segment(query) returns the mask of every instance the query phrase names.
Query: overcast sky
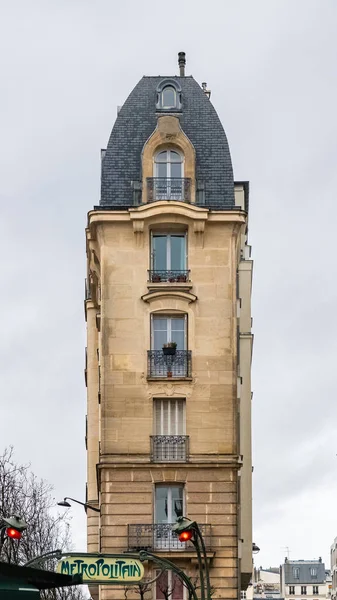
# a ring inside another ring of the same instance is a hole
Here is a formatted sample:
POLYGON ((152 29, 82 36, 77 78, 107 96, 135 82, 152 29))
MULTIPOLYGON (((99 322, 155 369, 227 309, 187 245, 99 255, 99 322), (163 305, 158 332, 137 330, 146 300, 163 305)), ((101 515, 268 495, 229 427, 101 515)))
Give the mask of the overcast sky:
MULTIPOLYGON (((255 340, 253 369, 254 511, 254 541, 262 548, 254 563, 265 566, 280 565, 288 545, 291 559, 323 556, 328 565, 330 545, 337 534, 336 273, 335 251, 337 168, 337 84, 336 80, 337 28, 337 0, 181 0, 178 4, 146 0, 0 0, 1 91, 0 96, 0 154, 2 290, 0 298, 1 330, 1 389, 0 452, 7 444, 15 444, 17 461, 31 461, 34 472, 55 485, 55 497, 71 496, 84 500, 86 475, 84 441, 86 401, 83 372, 84 366, 85 326, 83 308, 86 212, 99 202, 100 174, 100 149, 105 147, 118 109, 142 75, 177 75, 177 51, 187 53, 187 71, 199 82, 206 81, 229 140, 236 180, 250 180, 250 241, 253 246, 254 270, 253 307, 255 340)), ((85 550, 85 513, 73 507, 73 536, 77 549, 85 550)))

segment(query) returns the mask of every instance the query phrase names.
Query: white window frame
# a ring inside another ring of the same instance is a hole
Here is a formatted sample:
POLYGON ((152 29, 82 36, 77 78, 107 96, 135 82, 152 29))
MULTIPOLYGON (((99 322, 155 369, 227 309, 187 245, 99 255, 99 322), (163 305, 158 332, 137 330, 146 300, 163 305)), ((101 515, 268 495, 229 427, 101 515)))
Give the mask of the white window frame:
POLYGON ((183 398, 178 398, 174 399, 170 398, 154 398, 154 412, 153 427, 154 435, 186 435, 186 400, 183 398), (171 433, 164 434, 164 402, 168 402, 170 404, 175 404, 175 417, 174 415, 175 420, 174 427, 171 428, 171 410, 168 410, 168 431, 171 433), (181 402, 182 408, 181 417, 182 421, 181 425, 182 433, 177 433, 178 429, 179 421, 179 402, 181 402), (156 409, 157 403, 160 403, 160 427, 158 427, 157 418, 157 411, 156 409), (175 432, 171 431, 175 428, 175 432))
POLYGON ((181 178, 184 179, 184 163, 185 157, 183 153, 179 149, 175 148, 161 148, 154 156, 154 164, 153 175, 156 179, 158 177, 157 172, 157 164, 167 164, 167 171, 166 178, 169 179, 171 178, 171 164, 181 164, 181 178), (164 152, 168 153, 167 154, 168 160, 160 162, 156 160, 157 156, 158 156, 164 152), (172 151, 180 156, 180 162, 172 160, 170 160, 172 151))
POLYGON ((168 84, 164 86, 161 92, 161 107, 164 109, 172 109, 177 108, 177 91, 175 87, 171 84, 168 84), (164 96, 165 90, 169 89, 169 88, 173 90, 174 94, 174 104, 172 105, 166 105, 164 102, 164 96))
POLYGON ((167 343, 172 341, 171 334, 172 336, 172 322, 171 324, 172 319, 180 318, 184 320, 184 346, 183 351, 187 351, 188 347, 187 328, 188 323, 187 322, 187 313, 182 314, 180 313, 176 315, 168 314, 155 313, 151 313, 151 350, 155 349, 154 348, 154 322, 155 318, 164 318, 168 320, 167 327, 167 343))
MULTIPOLYGON (((156 515, 156 489, 165 487, 171 490, 172 487, 178 487, 182 488, 183 492, 182 497, 182 513, 184 516, 185 512, 185 485, 178 482, 176 483, 171 482, 167 483, 164 483, 156 484, 154 490, 154 524, 159 524, 155 521, 156 515)), ((168 500, 167 504, 169 507, 169 504, 172 512, 172 493, 171 491, 170 498, 170 504, 169 501, 169 493, 168 496, 168 500)), ((171 520, 167 520, 167 524, 174 523, 172 519, 172 513, 171 515, 171 520)), ((183 543, 182 548, 186 545, 183 543)))
POLYGON ((171 236, 180 236, 185 238, 185 268, 181 270, 188 270, 188 253, 187 249, 188 241, 188 231, 182 232, 172 232, 151 230, 151 249, 150 247, 151 255, 151 270, 155 270, 154 261, 155 263, 154 248, 154 237, 166 237, 170 239, 170 243, 167 243, 166 256, 166 270, 168 271, 173 270, 171 264, 171 236))

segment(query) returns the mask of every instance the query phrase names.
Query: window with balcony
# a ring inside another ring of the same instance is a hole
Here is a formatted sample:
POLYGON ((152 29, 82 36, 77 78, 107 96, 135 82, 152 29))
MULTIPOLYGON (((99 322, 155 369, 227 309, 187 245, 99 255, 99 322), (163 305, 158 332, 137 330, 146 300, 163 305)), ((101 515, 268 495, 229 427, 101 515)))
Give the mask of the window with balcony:
POLYGON ((186 233, 162 233, 152 232, 151 237, 151 260, 150 281, 155 282, 184 282, 188 281, 187 259, 187 246, 186 233))
POLYGON ((317 585, 313 585, 313 595, 318 595, 319 593, 319 586, 317 585))
POLYGON ((185 399, 154 399, 154 434, 151 438, 151 459, 155 462, 184 462, 188 460, 188 438, 185 434, 185 399))
POLYGON ((183 516, 184 510, 184 490, 183 485, 160 485, 155 486, 155 510, 154 519, 155 523, 154 540, 154 544, 157 549, 167 549, 173 546, 178 549, 186 547, 184 543, 180 542, 176 534, 172 532, 172 526, 176 521, 178 517, 183 516))
POLYGON ((295 586, 290 585, 289 588, 289 595, 295 595, 295 586))
POLYGON ((307 593, 307 586, 301 586, 301 595, 306 595, 307 593))
POLYGON ((169 149, 162 150, 155 155, 154 160, 154 173, 152 178, 147 178, 148 197, 148 201, 171 200, 190 202, 190 179, 184 177, 184 156, 176 150, 169 149))
POLYGON ((174 316, 152 315, 151 322, 151 349, 148 353, 148 376, 166 378, 178 377, 183 378, 191 376, 191 352, 187 350, 187 315, 174 316))

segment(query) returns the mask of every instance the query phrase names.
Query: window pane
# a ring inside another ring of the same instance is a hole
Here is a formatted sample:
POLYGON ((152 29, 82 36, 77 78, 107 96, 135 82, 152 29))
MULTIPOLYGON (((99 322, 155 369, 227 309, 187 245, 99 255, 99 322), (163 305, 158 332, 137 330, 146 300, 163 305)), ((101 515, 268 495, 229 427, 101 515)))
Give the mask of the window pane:
POLYGON ((155 162, 162 162, 166 163, 168 159, 168 152, 166 151, 162 151, 156 155, 155 162))
POLYGON ((162 270, 167 270, 167 236, 153 236, 153 270, 157 271, 162 270))
POLYGON ((165 317, 159 317, 155 316, 153 319, 154 330, 162 330, 160 331, 165 330, 166 332, 167 328, 167 323, 168 319, 165 317))
POLYGON ((182 487, 178 487, 172 486, 171 491, 172 496, 171 515, 172 521, 170 522, 175 522, 177 518, 183 515, 183 489, 182 487))
POLYGON ((161 350, 163 346, 168 340, 168 322, 167 318, 159 318, 153 317, 153 350, 161 350))
POLYGON ((156 523, 174 523, 179 516, 182 516, 183 512, 183 486, 157 486, 155 492, 155 511, 156 523))
MULTIPOLYGON (((168 177, 167 168, 167 164, 166 162, 164 163, 156 163, 156 177, 159 178, 166 178, 168 177)), ((164 183, 166 187, 166 183, 164 182, 159 182, 163 185, 164 183)))
POLYGON ((156 600, 164 600, 168 597, 169 589, 168 575, 168 571, 164 571, 157 580, 156 583, 156 600))
POLYGON ((183 600, 184 596, 184 587, 182 582, 179 578, 175 573, 172 573, 172 582, 171 586, 172 596, 172 600, 183 600))
POLYGON ((179 163, 171 163, 170 166, 170 172, 171 170, 170 177, 173 178, 181 178, 182 176, 182 164, 181 162, 179 163))
POLYGON ((156 523, 168 523, 168 488, 165 486, 157 486, 155 492, 155 517, 156 523))
POLYGON ((186 266, 185 263, 186 255, 186 251, 185 236, 171 236, 170 239, 171 244, 170 245, 171 262, 170 269, 173 270, 185 270, 186 266))
POLYGON ((185 318, 183 317, 179 318, 173 318, 171 319, 171 323, 172 331, 184 331, 185 329, 185 318))
POLYGON ((176 93, 174 88, 172 87, 165 87, 162 93, 162 106, 167 108, 170 107, 175 107, 176 103, 175 96, 176 98, 176 93))
POLYGON ((177 152, 172 150, 170 152, 170 162, 181 163, 182 161, 181 155, 177 152))
POLYGON ((171 321, 171 341, 176 342, 178 350, 185 350, 185 318, 172 318, 171 321))

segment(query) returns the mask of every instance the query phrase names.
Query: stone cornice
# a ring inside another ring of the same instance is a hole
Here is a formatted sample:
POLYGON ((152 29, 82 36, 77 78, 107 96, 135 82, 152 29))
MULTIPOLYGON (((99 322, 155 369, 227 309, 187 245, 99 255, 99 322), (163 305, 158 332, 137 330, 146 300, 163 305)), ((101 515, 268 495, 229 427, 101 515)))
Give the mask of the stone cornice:
POLYGON ((172 290, 164 290, 149 292, 140 297, 145 302, 151 303, 152 301, 160 299, 164 299, 170 298, 184 300, 190 303, 197 301, 197 296, 187 291, 176 290, 170 289, 172 290))
POLYGON ((242 465, 241 457, 237 455, 200 455, 193 461, 193 455, 190 455, 189 462, 151 462, 148 454, 139 455, 127 454, 100 454, 100 461, 97 465, 97 469, 101 470, 106 467, 115 469, 124 468, 142 468, 146 467, 152 470, 161 470, 168 467, 172 470, 188 470, 198 468, 226 468, 241 469, 242 465))
POLYGON ((92 240, 96 240, 96 226, 104 224, 132 221, 134 232, 138 234, 144 233, 144 221, 163 222, 167 222, 168 218, 172 218, 177 222, 184 220, 194 222, 194 232, 201 235, 204 231, 206 222, 220 222, 235 223, 241 225, 246 223, 247 216, 245 212, 241 210, 219 211, 211 210, 193 204, 176 201, 159 201, 120 211, 94 210, 88 213, 88 224, 87 235, 92 240))

